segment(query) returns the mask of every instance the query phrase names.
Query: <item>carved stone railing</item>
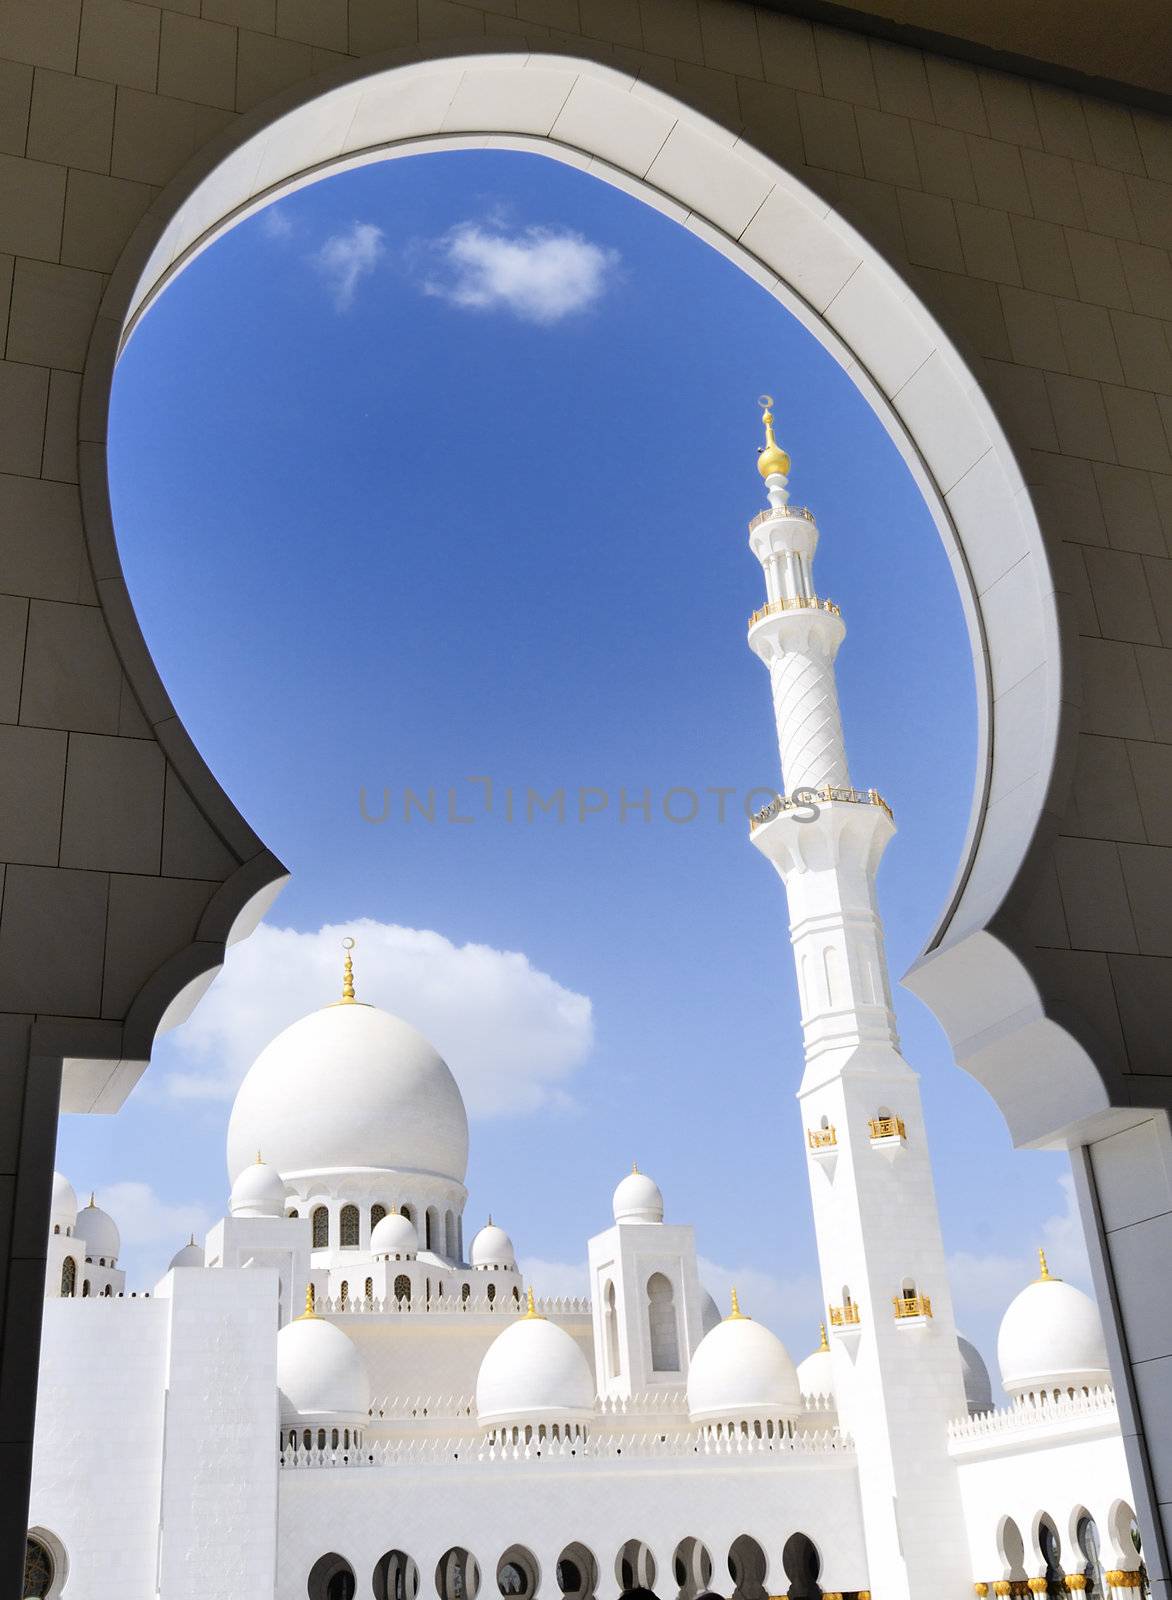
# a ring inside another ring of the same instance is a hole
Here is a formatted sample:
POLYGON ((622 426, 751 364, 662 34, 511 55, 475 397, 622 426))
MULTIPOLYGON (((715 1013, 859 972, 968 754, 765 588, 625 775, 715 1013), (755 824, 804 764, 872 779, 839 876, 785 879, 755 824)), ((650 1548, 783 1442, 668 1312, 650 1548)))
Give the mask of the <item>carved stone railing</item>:
POLYGON ((855 804, 868 804, 878 806, 894 821, 892 809, 876 790, 861 791, 851 788, 826 787, 818 789, 810 788, 797 790, 792 796, 778 795, 764 807, 752 815, 750 822, 750 832, 788 810, 816 807, 820 804, 840 801, 855 804))

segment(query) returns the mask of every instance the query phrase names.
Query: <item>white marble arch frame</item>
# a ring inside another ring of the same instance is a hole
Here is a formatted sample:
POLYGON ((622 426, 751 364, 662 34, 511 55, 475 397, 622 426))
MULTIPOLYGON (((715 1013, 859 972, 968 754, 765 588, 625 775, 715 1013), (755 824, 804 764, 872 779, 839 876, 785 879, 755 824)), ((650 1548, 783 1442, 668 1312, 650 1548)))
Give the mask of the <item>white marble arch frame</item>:
MULTIPOLYGON (((952 892, 924 952, 905 979, 943 1022, 958 1060, 993 1093, 1018 1143, 1075 1142, 1146 1114, 1112 1109, 1108 1066, 1052 1017, 1013 940, 1011 918, 990 926, 1024 873, 1046 820, 1062 813, 1069 781, 1077 706, 1061 641, 1060 606, 1042 534, 1013 451, 979 385, 949 338, 879 251, 790 173, 739 137, 663 91, 580 55, 436 40, 429 46, 364 59, 297 86, 244 116, 200 151, 155 201, 129 242, 103 298, 84 374, 80 426, 80 475, 86 535, 112 633, 131 680, 147 704, 171 711, 126 595, 110 511, 105 442, 110 392, 117 358, 141 316, 187 263, 236 222, 297 187, 348 167, 442 148, 499 146, 534 151, 587 170, 663 211, 712 244, 783 303, 842 365, 879 417, 919 485, 949 555, 966 614, 976 671, 979 724, 978 776, 967 838, 952 892)), ((193 787, 205 790, 209 778, 192 751, 193 787)))

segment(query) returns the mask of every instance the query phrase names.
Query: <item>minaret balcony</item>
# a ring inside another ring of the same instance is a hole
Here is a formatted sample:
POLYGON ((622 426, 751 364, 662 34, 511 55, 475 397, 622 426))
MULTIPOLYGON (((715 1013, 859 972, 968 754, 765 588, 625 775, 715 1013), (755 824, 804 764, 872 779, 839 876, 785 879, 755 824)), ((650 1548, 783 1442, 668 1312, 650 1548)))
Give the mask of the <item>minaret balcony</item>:
POLYGON ((800 611, 819 611, 835 617, 841 617, 840 607, 834 602, 814 596, 787 596, 768 602, 750 615, 747 626, 750 632, 758 624, 767 618, 789 612, 800 611))
POLYGON ((851 1301, 838 1306, 828 1305, 829 1320, 832 1328, 847 1331, 861 1326, 861 1319, 859 1307, 851 1301))
POLYGON ((925 1326, 933 1317, 931 1301, 927 1295, 903 1295, 893 1297, 892 1303, 895 1320, 902 1326, 925 1326))
POLYGON ((893 1115, 871 1118, 868 1123, 870 1138, 873 1143, 890 1139, 896 1139, 906 1143, 906 1127, 902 1118, 893 1115))
POLYGON ((825 1152, 837 1146, 837 1140, 835 1126, 831 1126, 808 1130, 808 1142, 810 1150, 814 1152, 825 1152))
POLYGON ((800 518, 811 523, 815 522, 814 514, 807 508, 787 505, 780 508, 769 507, 756 514, 748 524, 748 530, 750 534, 765 523, 786 518, 800 518))
POLYGON ((787 811, 804 809, 808 811, 811 805, 834 802, 876 806, 883 810, 890 820, 894 821, 892 809, 876 790, 861 791, 851 788, 841 788, 828 786, 820 789, 805 788, 795 797, 779 795, 750 818, 750 833, 787 811))

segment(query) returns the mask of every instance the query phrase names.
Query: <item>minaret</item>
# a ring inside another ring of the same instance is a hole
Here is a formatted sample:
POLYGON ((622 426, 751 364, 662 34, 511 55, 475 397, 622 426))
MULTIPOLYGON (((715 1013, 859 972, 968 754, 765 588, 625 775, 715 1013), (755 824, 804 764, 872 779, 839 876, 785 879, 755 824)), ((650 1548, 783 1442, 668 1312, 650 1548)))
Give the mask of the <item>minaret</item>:
POLYGON ((813 562, 819 535, 812 513, 788 504, 789 458, 774 440, 772 400, 763 396, 766 445, 757 459, 770 504, 749 523, 750 547, 764 570, 767 603, 749 619, 748 644, 769 669, 785 792, 751 820, 751 842, 773 863, 786 885, 804 1035, 805 1069, 799 1092, 824 1295, 828 1306, 839 1422, 856 1442, 871 1588, 885 1600, 939 1600, 970 1593, 966 1535, 957 1477, 946 1447, 947 1423, 965 1414, 962 1371, 916 1076, 900 1054, 875 887, 879 863, 895 829, 891 811, 877 793, 850 785, 833 664, 846 630, 838 609, 814 591, 813 562))

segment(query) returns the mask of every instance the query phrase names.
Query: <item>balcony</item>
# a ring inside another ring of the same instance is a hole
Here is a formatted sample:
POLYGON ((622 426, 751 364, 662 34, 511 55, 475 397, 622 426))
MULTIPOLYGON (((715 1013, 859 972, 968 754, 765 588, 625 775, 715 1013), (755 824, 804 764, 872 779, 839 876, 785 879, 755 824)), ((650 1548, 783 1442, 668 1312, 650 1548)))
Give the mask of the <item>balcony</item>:
POLYGON ((861 1325, 860 1308, 852 1302, 847 1302, 840 1306, 828 1305, 829 1319, 832 1327, 842 1329, 854 1328, 861 1325))
POLYGON ((832 1148, 837 1145, 836 1131, 833 1125, 828 1127, 808 1130, 808 1142, 810 1150, 817 1152, 832 1148))
POLYGON ((902 1118, 895 1116, 872 1118, 868 1122, 870 1137, 873 1140, 897 1137, 901 1139, 906 1139, 906 1128, 902 1118))
POLYGON ((785 597, 768 603, 751 614, 747 625, 749 630, 766 617, 787 612, 807 610, 816 610, 835 616, 841 616, 839 605, 812 595, 811 597, 785 597))
POLYGON ((839 802, 875 805, 884 811, 890 820, 894 820, 892 809, 878 792, 873 789, 862 791, 850 788, 826 787, 821 789, 805 788, 795 791, 793 796, 779 795, 750 818, 750 833, 788 810, 816 808, 820 803, 839 802))
POLYGON ((894 1297, 892 1302, 895 1318, 902 1322, 931 1320, 933 1314, 930 1298, 925 1295, 902 1295, 894 1297))
POLYGON ((779 520, 783 518, 800 518, 812 523, 816 522, 812 513, 807 507, 787 506, 779 509, 767 508, 755 515, 748 525, 748 531, 752 532, 764 523, 775 519, 779 520))

